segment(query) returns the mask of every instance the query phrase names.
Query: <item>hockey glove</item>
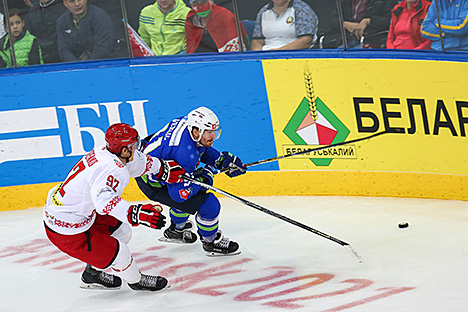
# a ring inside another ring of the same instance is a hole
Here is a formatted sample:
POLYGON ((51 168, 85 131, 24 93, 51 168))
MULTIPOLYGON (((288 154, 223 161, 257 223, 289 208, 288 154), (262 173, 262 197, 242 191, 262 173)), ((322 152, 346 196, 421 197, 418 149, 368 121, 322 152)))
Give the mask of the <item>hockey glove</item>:
POLYGON ((221 170, 226 170, 225 174, 232 178, 246 173, 247 168, 238 157, 228 152, 224 151, 221 155, 216 161, 215 164, 215 168, 221 170))
POLYGON ((133 205, 129 207, 128 214, 128 219, 129 223, 133 226, 137 226, 141 224, 149 227, 155 229, 160 229, 164 227, 166 222, 165 220, 165 216, 161 214, 163 209, 160 205, 144 204, 146 205, 138 204, 137 205, 133 205))
POLYGON ((160 170, 157 176, 156 177, 157 179, 168 183, 176 183, 181 182, 184 180, 180 177, 185 173, 185 169, 184 169, 176 162, 172 160, 164 160, 160 159, 161 165, 160 170))
POLYGON ((201 167, 196 170, 193 175, 195 176, 193 177, 197 179, 201 182, 207 184, 211 186, 213 185, 213 181, 214 177, 213 170, 212 166, 208 165, 207 165, 203 168, 201 167))

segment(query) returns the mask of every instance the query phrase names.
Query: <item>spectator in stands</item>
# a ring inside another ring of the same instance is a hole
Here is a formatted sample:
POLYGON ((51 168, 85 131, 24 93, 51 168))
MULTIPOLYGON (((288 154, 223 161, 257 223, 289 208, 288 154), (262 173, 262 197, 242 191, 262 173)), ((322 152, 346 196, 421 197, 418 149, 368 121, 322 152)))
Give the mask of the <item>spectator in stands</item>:
POLYGON ((108 14, 103 10, 96 6, 87 4, 87 0, 63 0, 64 5, 69 11, 60 16, 57 22, 57 40, 59 53, 61 61, 77 61, 99 59, 112 58, 117 56, 117 49, 114 31, 114 26, 108 14))
MULTIPOLYGON (((443 40, 444 48, 448 50, 468 50, 468 0, 438 0, 440 22, 440 26, 443 33, 443 40)), ((442 51, 442 46, 438 24, 437 12, 435 2, 433 1, 428 10, 427 16, 424 21, 421 32, 423 37, 432 40, 431 49, 439 51, 442 51)))
POLYGON ((152 50, 157 55, 169 55, 178 54, 182 52, 185 53, 186 47, 185 21, 190 10, 182 0, 156 0, 155 3, 144 8, 141 12, 140 16, 138 33, 145 42, 152 50))
POLYGON ((310 6, 301 0, 272 0, 270 3, 262 7, 258 13, 253 33, 252 50, 293 49, 304 49, 311 48, 315 43, 317 39, 318 21, 318 17, 310 6))
POLYGON ((9 18, 5 20, 5 28, 7 30, 6 23, 9 23, 10 28, 10 32, 0 39, 0 54, 1 58, 0 63, 0 67, 10 67, 14 66, 10 48, 13 41, 13 45, 16 63, 19 66, 23 66, 34 65, 43 63, 41 50, 37 38, 28 32, 25 27, 25 21, 22 16, 21 11, 17 9, 11 9, 9 12, 9 18))
POLYGON ((429 49, 431 42, 421 36, 421 27, 425 17, 426 17, 427 11, 431 3, 427 0, 403 0, 402 2, 396 5, 392 11, 392 18, 386 44, 387 49, 429 49))
MULTIPOLYGON (((241 51, 240 46, 236 23, 234 14, 227 9, 214 4, 212 0, 190 0, 192 9, 189 13, 185 24, 187 44, 187 53, 218 52, 224 52, 241 51)), ((239 24, 241 30, 244 43, 244 48, 250 49, 250 42, 243 26, 239 24)))
POLYGON ((55 63, 60 62, 57 43, 57 33, 56 28, 57 20, 66 10, 62 0, 41 0, 33 5, 26 16, 27 26, 28 30, 38 39, 43 55, 44 63, 55 63))
MULTIPOLYGON (((397 4, 397 0, 342 0, 343 24, 346 32, 346 38, 348 43, 348 47, 355 47, 359 45, 364 36, 367 36, 370 47, 379 47, 385 44, 390 24, 392 8, 397 4)), ((329 25, 329 30, 325 32, 325 36, 323 44, 325 48, 335 48, 343 44, 342 39, 337 8, 332 13, 331 21, 329 25)))

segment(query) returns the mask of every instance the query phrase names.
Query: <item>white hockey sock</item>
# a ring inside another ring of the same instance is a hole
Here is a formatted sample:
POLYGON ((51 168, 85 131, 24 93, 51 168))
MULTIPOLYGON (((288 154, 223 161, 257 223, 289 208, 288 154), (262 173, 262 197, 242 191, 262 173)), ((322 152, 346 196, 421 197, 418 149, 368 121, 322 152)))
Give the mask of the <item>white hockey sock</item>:
POLYGON ((187 222, 185 221, 186 222, 179 223, 175 223, 175 228, 179 230, 182 230, 185 226, 187 222))
POLYGON ((120 277, 124 280, 131 284, 139 282, 141 275, 138 267, 132 257, 129 249, 127 245, 121 242, 120 243, 120 247, 119 252, 111 266, 111 269, 114 274, 120 277))

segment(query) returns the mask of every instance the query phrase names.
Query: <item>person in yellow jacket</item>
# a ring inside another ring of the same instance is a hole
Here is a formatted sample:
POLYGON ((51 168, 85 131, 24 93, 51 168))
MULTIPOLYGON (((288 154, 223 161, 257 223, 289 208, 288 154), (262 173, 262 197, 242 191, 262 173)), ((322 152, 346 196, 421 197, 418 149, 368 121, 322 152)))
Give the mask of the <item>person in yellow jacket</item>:
POLYGON ((147 6, 141 10, 139 21, 139 26, 138 33, 145 42, 153 51, 157 55, 171 55, 185 53, 186 47, 185 20, 190 10, 182 0, 157 0, 154 4, 147 6))
POLYGON ((8 21, 10 28, 10 34, 7 34, 0 39, 0 67, 12 67, 14 66, 10 48, 12 41, 13 44, 16 62, 17 66, 26 66, 30 65, 43 64, 42 53, 37 38, 31 34, 25 28, 25 22, 19 10, 14 8, 9 11, 9 18, 5 20, 5 28, 7 29, 6 24, 8 21))

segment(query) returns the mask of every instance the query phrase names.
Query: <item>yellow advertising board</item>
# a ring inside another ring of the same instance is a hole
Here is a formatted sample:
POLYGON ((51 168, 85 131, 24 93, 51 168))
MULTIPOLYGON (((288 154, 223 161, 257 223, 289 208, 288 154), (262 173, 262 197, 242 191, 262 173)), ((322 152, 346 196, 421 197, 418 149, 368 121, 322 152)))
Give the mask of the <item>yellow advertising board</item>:
POLYGON ((304 171, 305 180, 322 179, 311 184, 311 193, 333 194, 333 190, 340 189, 340 194, 424 197, 468 199, 462 190, 468 181, 468 143, 466 135, 468 128, 468 81, 465 77, 468 70, 468 63, 407 60, 313 59, 292 60, 263 60, 263 66, 278 156, 285 155, 371 135, 379 131, 387 131, 384 135, 368 140, 304 155, 285 158, 279 161, 280 171, 304 171), (330 183, 321 181, 330 178, 330 183))

